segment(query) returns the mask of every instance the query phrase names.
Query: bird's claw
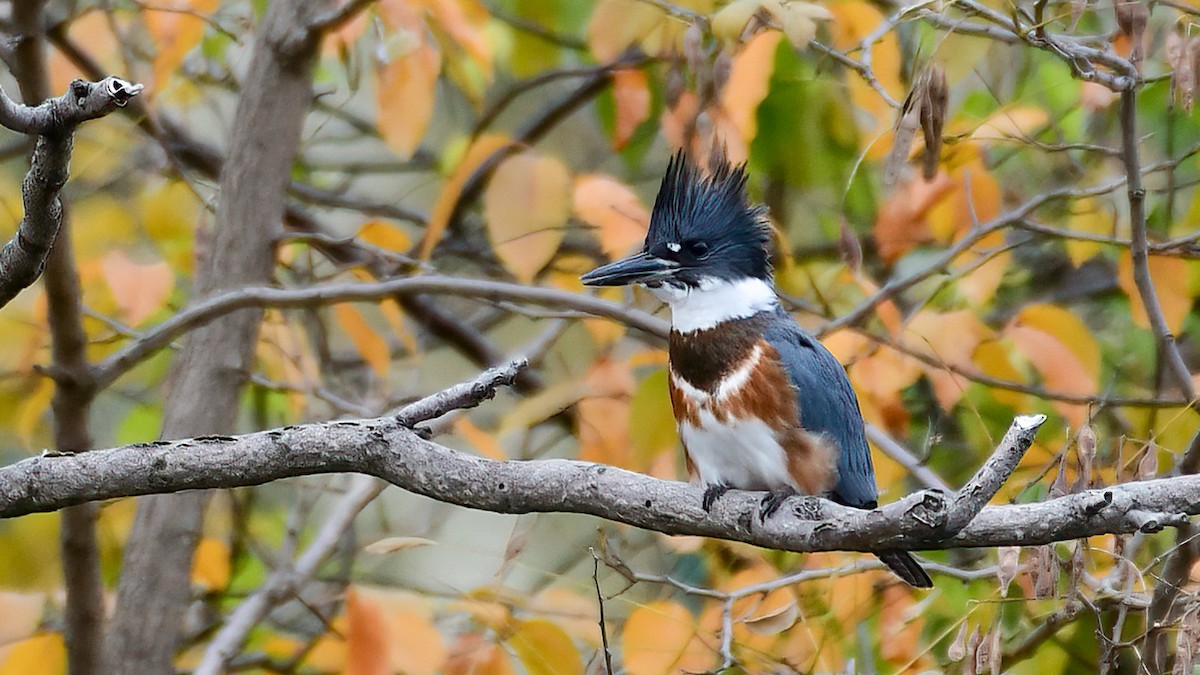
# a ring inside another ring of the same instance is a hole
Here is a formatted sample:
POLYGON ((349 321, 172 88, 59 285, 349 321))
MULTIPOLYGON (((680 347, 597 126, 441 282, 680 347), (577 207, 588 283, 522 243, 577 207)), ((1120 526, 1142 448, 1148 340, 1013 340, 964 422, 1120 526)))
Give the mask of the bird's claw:
POLYGON ((721 483, 708 484, 705 490, 702 501, 702 507, 706 512, 710 512, 714 503, 730 489, 729 485, 721 483))
POLYGON ((794 490, 790 489, 768 491, 762 499, 760 504, 759 513, 760 522, 764 523, 770 517, 783 505, 788 498, 796 494, 794 490))

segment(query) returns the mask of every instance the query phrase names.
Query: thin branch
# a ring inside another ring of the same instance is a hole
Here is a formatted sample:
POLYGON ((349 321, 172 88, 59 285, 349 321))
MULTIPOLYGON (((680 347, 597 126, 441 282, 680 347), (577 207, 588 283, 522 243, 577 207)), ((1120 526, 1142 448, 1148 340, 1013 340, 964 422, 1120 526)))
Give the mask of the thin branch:
POLYGON ((66 183, 75 127, 84 121, 104 116, 138 94, 143 86, 110 76, 98 82, 73 81, 67 93, 35 107, 17 104, 0 88, 0 124, 19 132, 39 135, 22 188, 25 214, 15 235, 0 251, 0 308, 7 304, 41 275, 62 223, 61 190, 66 183))
POLYGON ((1147 227, 1145 209, 1145 191, 1142 186, 1136 127, 1136 89, 1130 88, 1121 92, 1120 118, 1121 122, 1122 157, 1127 179, 1131 226, 1131 254, 1134 280, 1151 327, 1158 344, 1159 356, 1187 401, 1195 400, 1196 394, 1190 373, 1179 352, 1156 295, 1148 261, 1147 227))
POLYGON ((246 288, 219 294, 185 308, 121 350, 96 365, 96 379, 100 386, 105 386, 130 368, 190 330, 236 310, 253 307, 303 307, 341 302, 372 300, 410 294, 446 294, 491 301, 506 300, 577 309, 593 315, 614 318, 630 326, 659 337, 666 337, 668 330, 666 322, 619 303, 565 291, 500 282, 435 276, 429 275, 371 283, 328 284, 301 289, 246 288))

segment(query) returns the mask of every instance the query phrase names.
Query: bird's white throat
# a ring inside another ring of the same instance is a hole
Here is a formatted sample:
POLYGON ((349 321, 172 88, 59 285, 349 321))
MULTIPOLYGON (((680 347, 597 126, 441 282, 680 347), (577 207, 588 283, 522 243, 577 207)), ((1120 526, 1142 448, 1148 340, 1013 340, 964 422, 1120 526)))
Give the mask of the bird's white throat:
POLYGON ((672 314, 672 328, 678 332, 687 333, 708 329, 730 320, 748 317, 765 310, 773 309, 779 302, 773 287, 767 282, 756 278, 745 278, 734 281, 712 278, 701 279, 698 287, 679 287, 666 284, 649 289, 655 296, 670 306, 672 314))

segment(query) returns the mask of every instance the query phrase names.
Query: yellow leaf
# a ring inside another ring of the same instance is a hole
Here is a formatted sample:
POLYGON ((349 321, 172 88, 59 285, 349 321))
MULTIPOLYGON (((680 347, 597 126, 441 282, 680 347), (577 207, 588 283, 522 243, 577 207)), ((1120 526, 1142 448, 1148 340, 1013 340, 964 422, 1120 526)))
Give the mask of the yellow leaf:
POLYGON ((42 633, 16 643, 0 648, 0 675, 52 675, 65 674, 67 670, 67 660, 64 640, 60 633, 42 633))
POLYGON ((359 310, 350 304, 343 303, 335 306, 335 317, 340 327, 358 350, 363 358, 380 378, 385 378, 390 368, 390 351, 386 340, 368 323, 359 310))
MULTIPOLYGON (((1071 214, 1068 220, 1068 226, 1070 230, 1078 232, 1104 236, 1114 235, 1115 221, 1114 214, 1103 208, 1096 198, 1083 198, 1072 201, 1071 214)), ((1065 246, 1073 265, 1079 266, 1103 250, 1105 246, 1098 242, 1075 239, 1065 240, 1065 246)))
POLYGON ((906 326, 905 341, 917 349, 926 352, 945 363, 957 366, 968 366, 975 349, 981 341, 991 335, 990 329, 970 310, 960 310, 942 313, 931 310, 925 310, 919 312, 909 320, 906 326))
POLYGON ((205 537, 199 543, 194 557, 191 578, 193 585, 198 586, 209 592, 222 590, 228 586, 231 572, 230 561, 230 551, 228 545, 224 542, 215 538, 205 537))
POLYGON ((712 32, 714 36, 728 44, 735 44, 739 42, 748 22, 759 10, 763 4, 763 0, 734 0, 723 7, 711 17, 710 22, 712 32))
POLYGON ((38 434, 46 430, 48 420, 42 419, 52 400, 54 392, 54 382, 48 377, 40 377, 33 391, 25 391, 18 404, 20 411, 15 424, 15 429, 26 447, 32 448, 38 446, 37 440, 38 434))
POLYGON ((220 0, 166 0, 151 6, 143 6, 143 16, 152 43, 156 48, 153 69, 153 81, 150 86, 152 91, 163 91, 170 76, 178 71, 185 57, 199 42, 203 35, 206 25, 203 15, 210 14, 217 9, 220 0))
POLYGON ((634 0, 600 0, 589 21, 587 29, 587 42, 594 57, 601 62, 613 61, 631 45, 640 45, 647 54, 656 54, 664 46, 664 32, 667 23, 672 20, 662 11, 648 4, 634 0))
POLYGON ((371 554, 379 555, 432 545, 436 543, 435 541, 419 537, 390 537, 378 540, 364 547, 364 552, 371 554))
POLYGON ((1049 114, 1043 108, 1031 107, 1008 107, 996 112, 977 128, 972 135, 973 139, 979 141, 1013 139, 1026 139, 1034 137, 1039 129, 1045 126, 1049 120, 1049 114))
POLYGON ((132 261, 123 250, 117 249, 106 254, 102 261, 102 273, 124 319, 130 326, 138 326, 164 305, 174 287, 175 279, 173 272, 166 262, 161 260, 150 263, 140 263, 132 261))
POLYGON ((554 623, 545 619, 533 619, 520 622, 517 629, 508 639, 508 643, 516 653, 530 675, 554 675, 574 673, 582 673, 583 667, 578 651, 568 635, 554 623))
POLYGON ((1076 314, 1064 308, 1048 304, 1034 304, 1024 308, 1014 317, 1019 325, 1037 329, 1054 336, 1073 353, 1080 363, 1093 378, 1099 378, 1101 363, 1101 353, 1091 331, 1076 314))
POLYGON ((47 596, 43 593, 24 593, 12 591, 0 591, 0 645, 6 645, 31 637, 41 623, 47 596))
POLYGON ((612 89, 615 105, 614 148, 619 150, 625 147, 638 127, 649 117, 651 109, 651 96, 645 71, 634 69, 621 69, 612 73, 612 89))
POLYGON ((71 220, 75 223, 86 223, 87 227, 73 227, 72 232, 73 251, 81 263, 97 259, 105 252, 115 248, 127 247, 135 241, 135 222, 127 205, 105 193, 95 193, 75 202, 72 206, 71 220))
POLYGON ((191 271, 194 262, 192 251, 195 235, 194 231, 202 206, 196 196, 183 181, 165 181, 149 188, 140 194, 137 201, 140 213, 140 221, 144 230, 158 248, 163 258, 176 270, 191 271))
POLYGON ((576 217, 594 228, 602 250, 611 258, 623 256, 642 243, 648 226, 649 212, 630 188, 614 177, 603 174, 587 174, 577 178, 574 185, 573 206, 576 217))
POLYGON ((531 152, 524 152, 505 159, 494 172, 483 195, 483 209, 486 226, 496 254, 520 282, 531 283, 536 275, 554 256, 562 239, 571 204, 571 179, 565 166, 556 159, 531 152))
MULTIPOLYGON (((982 343, 977 347, 973 358, 974 362, 983 373, 991 377, 1011 382, 1018 383, 1022 381, 1022 376, 1011 361, 1008 347, 998 340, 990 340, 982 343)), ((991 394, 999 402, 1015 409, 1019 410, 1025 407, 1027 395, 1007 389, 991 388, 991 394)))
POLYGON ((404 3, 387 3, 387 16, 396 26, 399 39, 403 40, 407 48, 392 56, 377 68, 377 126, 386 143, 403 159, 409 159, 419 146, 433 115, 436 99, 436 85, 442 62, 441 55, 435 43, 426 34, 425 27, 415 9, 404 3))
POLYGON ((776 51, 781 38, 779 32, 767 31, 758 34, 739 50, 733 59, 729 80, 721 93, 721 101, 729 122, 736 129, 745 143, 750 143, 756 135, 757 125, 757 109, 768 93, 770 80, 774 68, 776 51))
POLYGON ((644 378, 637 388, 630 403, 629 426, 637 432, 629 435, 637 465, 630 468, 644 472, 652 461, 665 452, 673 452, 677 444, 677 431, 669 395, 666 368, 659 368, 644 378))
MULTIPOLYGON (((1180 258, 1151 255, 1148 260, 1149 273, 1154 285, 1154 290, 1169 330, 1174 334, 1181 332, 1183 323, 1191 309, 1193 300, 1188 288, 1189 272, 1196 267, 1194 261, 1185 260, 1180 258)), ((1142 299, 1133 275, 1132 257, 1129 251, 1122 252, 1118 267, 1118 283, 1129 298, 1134 322, 1142 328, 1149 328, 1149 322, 1142 299)))
POLYGON ((411 247, 411 238, 405 230, 391 223, 379 220, 371 220, 361 226, 356 234, 356 238, 370 245, 386 250, 396 252, 407 252, 411 247))
POLYGON ((713 665, 713 652, 698 639, 696 618, 680 604, 669 601, 655 601, 639 607, 629 615, 621 632, 621 642, 624 646, 624 664, 628 672, 634 675, 658 675, 663 673, 684 671, 697 672, 705 671, 713 665))
POLYGON ((508 137, 494 134, 481 136, 473 141, 443 187, 430 215, 430 219, 418 253, 422 259, 427 259, 441 238, 453 215, 463 188, 472 175, 486 163, 507 149, 512 143, 508 137))

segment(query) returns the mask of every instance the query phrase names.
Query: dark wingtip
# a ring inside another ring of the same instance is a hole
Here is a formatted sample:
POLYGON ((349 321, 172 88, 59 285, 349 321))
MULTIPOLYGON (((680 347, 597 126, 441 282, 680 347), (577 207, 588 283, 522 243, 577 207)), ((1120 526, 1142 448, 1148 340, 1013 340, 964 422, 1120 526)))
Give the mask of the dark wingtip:
POLYGON ((887 551, 877 553, 877 557, 900 578, 911 586, 918 588, 931 588, 933 583, 927 572, 923 569, 911 555, 903 551, 887 551))

